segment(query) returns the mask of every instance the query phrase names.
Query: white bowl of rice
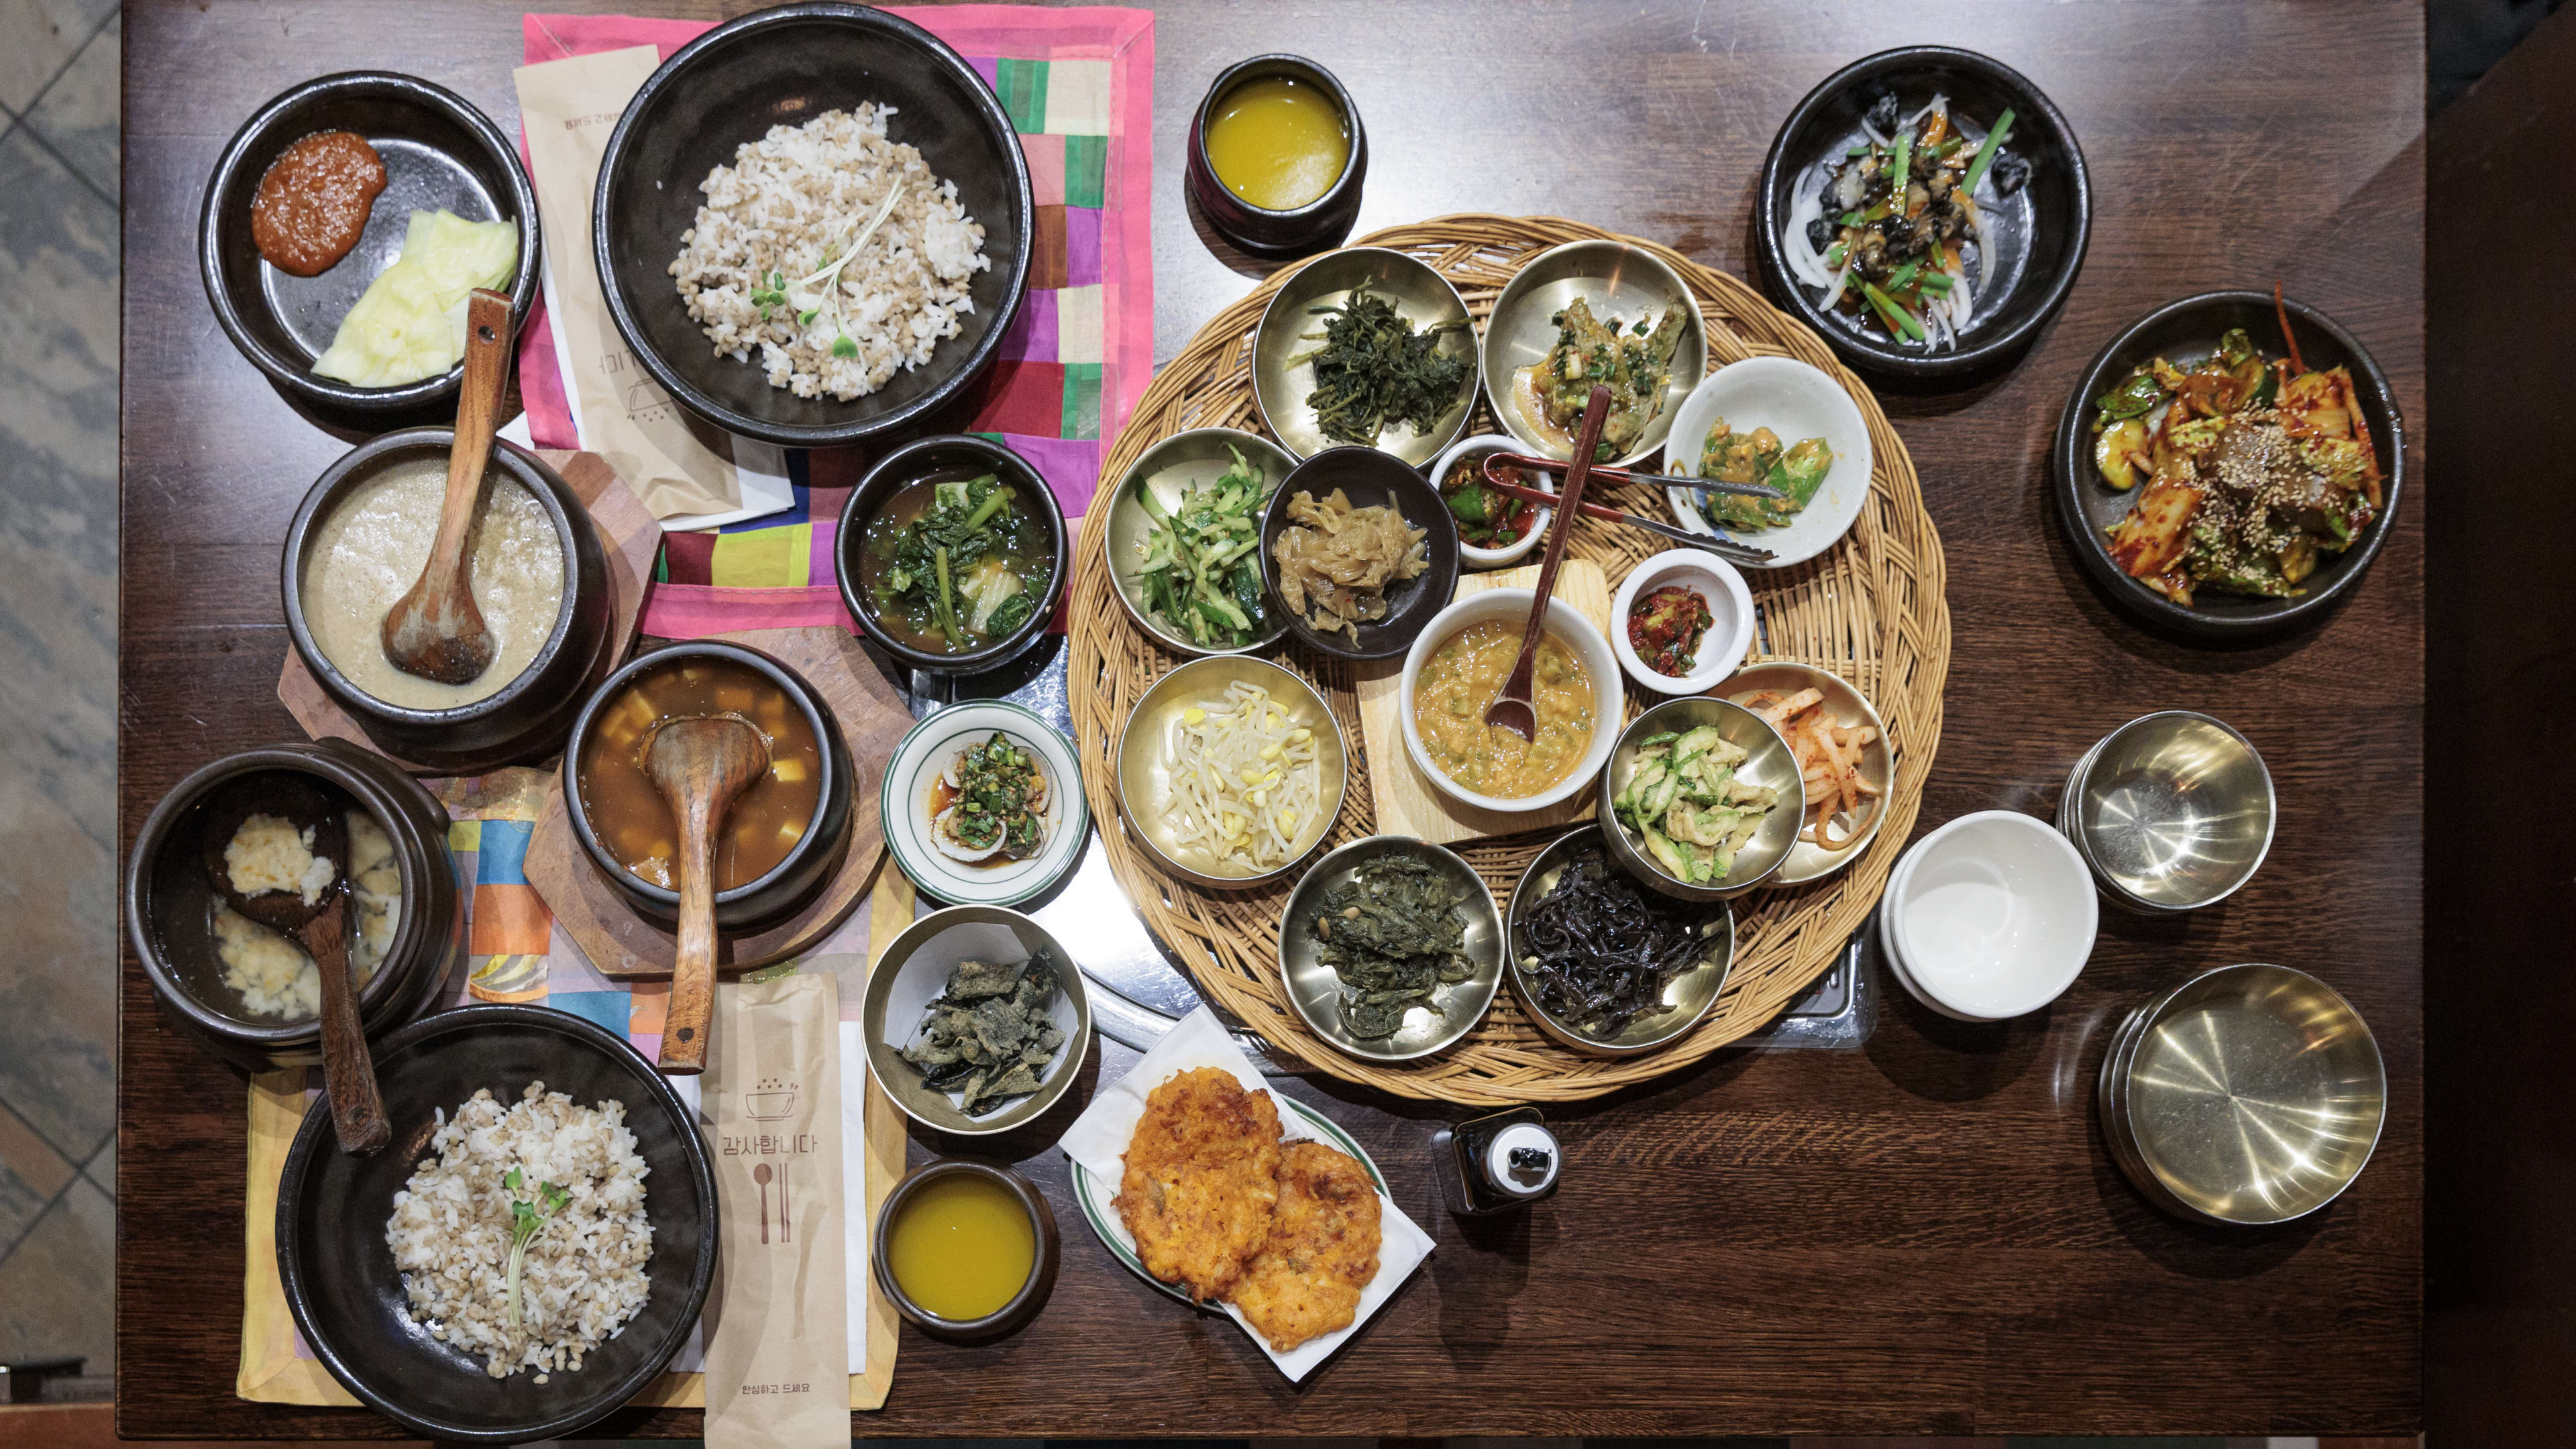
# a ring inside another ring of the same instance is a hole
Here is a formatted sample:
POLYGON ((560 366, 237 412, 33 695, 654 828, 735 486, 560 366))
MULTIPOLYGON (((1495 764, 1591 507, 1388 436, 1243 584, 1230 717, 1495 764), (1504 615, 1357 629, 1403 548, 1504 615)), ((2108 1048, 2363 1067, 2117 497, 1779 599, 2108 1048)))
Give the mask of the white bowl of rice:
POLYGON ((1149 688, 1133 708, 1118 744, 1119 794, 1128 829, 1166 871, 1196 884, 1217 889, 1240 889, 1268 882, 1290 871, 1329 835, 1344 803, 1348 770, 1344 733, 1322 696, 1302 677, 1265 659, 1236 655, 1201 658, 1177 667, 1149 688))

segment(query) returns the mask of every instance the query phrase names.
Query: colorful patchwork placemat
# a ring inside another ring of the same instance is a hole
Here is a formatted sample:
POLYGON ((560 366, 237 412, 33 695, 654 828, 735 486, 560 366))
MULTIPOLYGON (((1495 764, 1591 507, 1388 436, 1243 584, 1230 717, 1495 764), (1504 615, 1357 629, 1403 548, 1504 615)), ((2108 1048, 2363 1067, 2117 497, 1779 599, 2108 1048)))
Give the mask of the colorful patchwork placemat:
MULTIPOLYGON (((1037 210, 1030 288, 969 427, 1022 453, 1048 480, 1070 520, 1087 511, 1106 451, 1149 381, 1152 357, 1151 200, 1152 15, 1139 9, 966 5, 891 10, 952 44, 993 87, 1018 131, 1030 166, 1037 210)), ((832 624, 853 627, 833 585, 832 557, 839 510, 876 452, 860 448, 787 452, 796 505, 790 511, 707 532, 668 534, 643 625, 647 634, 683 638, 734 630, 832 624)), ((711 26, 699 22, 529 13, 524 16, 525 64, 651 43, 666 57, 711 26)), ((542 446, 576 446, 549 335, 540 316, 522 334, 521 380, 534 434, 542 446)))

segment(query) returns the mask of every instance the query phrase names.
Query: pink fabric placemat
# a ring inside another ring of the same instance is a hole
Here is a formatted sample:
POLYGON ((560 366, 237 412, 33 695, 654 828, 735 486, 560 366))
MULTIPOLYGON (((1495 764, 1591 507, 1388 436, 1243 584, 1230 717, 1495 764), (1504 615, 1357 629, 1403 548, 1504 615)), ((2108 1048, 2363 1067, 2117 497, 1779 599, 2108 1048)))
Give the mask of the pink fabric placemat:
MULTIPOLYGON (((1152 14, 1140 9, 967 5, 890 9, 954 46, 997 92, 1028 156, 1038 213, 1030 287, 968 427, 1019 451, 1048 480, 1069 520, 1080 521, 1099 482, 1101 460, 1147 387, 1152 357, 1151 189, 1152 14)), ((796 506, 787 512, 709 532, 669 534, 644 611, 644 632, 665 637, 693 637, 732 630, 854 623, 841 604, 831 575, 838 511, 876 452, 854 448, 789 452, 796 506)), ((632 17, 528 13, 522 18, 525 64, 649 44, 666 59, 711 24, 632 17)), ((519 381, 538 445, 574 447, 574 429, 543 308, 522 329, 519 381)))

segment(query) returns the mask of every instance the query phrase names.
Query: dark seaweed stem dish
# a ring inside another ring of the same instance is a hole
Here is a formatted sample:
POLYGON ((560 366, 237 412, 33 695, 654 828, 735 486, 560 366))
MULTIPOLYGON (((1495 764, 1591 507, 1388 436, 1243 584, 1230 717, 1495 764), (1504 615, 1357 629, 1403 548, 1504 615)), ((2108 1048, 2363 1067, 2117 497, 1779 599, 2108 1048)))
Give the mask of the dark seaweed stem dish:
POLYGON ((1612 868, 1600 846, 1586 847, 1570 860, 1554 888, 1534 904, 1519 928, 1529 950, 1519 965, 1541 1008, 1562 1021, 1599 1038, 1615 1037, 1636 1020, 1666 1012, 1665 991, 1676 976, 1697 966, 1706 953, 1708 926, 1727 917, 1726 905, 1693 905, 1646 894, 1628 874, 1612 868))
POLYGON ((1859 132, 1838 155, 1814 166, 1795 188, 1781 242, 1782 253, 1799 283, 1817 293, 1823 310, 1840 311, 1884 333, 1898 346, 1940 351, 1953 349, 1973 316, 1978 294, 1997 286, 1996 249, 1988 231, 1987 209, 2026 186, 2032 164, 2007 146, 2016 112, 2006 107, 1988 125, 1954 113, 1942 93, 1909 114, 1893 91, 1873 95, 1859 132))

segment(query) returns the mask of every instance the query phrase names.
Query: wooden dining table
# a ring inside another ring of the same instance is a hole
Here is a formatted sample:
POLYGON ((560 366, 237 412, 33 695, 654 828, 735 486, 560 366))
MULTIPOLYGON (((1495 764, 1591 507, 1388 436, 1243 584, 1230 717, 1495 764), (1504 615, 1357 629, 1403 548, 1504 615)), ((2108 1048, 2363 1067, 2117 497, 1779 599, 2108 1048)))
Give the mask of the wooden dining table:
MULTIPOLYGON (((1460 210, 1557 215, 1652 239, 1752 278, 1754 181, 1777 126, 1809 87, 1852 58, 1903 43, 1952 43, 1995 55, 2046 90, 2078 133, 2094 182, 2091 252, 2065 309, 2013 366, 1968 385, 1877 389, 1914 461, 1945 552, 1953 634, 1944 727, 1916 832, 1980 808, 2050 814, 2070 765, 2109 729, 2157 708, 2203 709, 2242 730, 2269 762, 2282 808, 2268 863, 2236 897, 2185 918, 2105 914, 2089 966, 2054 1006, 1999 1027, 1950 1021, 1890 988, 1857 1050, 1736 1050, 1597 1101, 1549 1110, 1567 1152, 1563 1190, 1522 1214, 1464 1221, 1437 1204, 1430 1137, 1466 1112, 1298 1076, 1279 1085, 1349 1127, 1438 1248, 1341 1354, 1304 1384, 1290 1384, 1233 1323, 1182 1309, 1121 1268, 1082 1225, 1052 1132, 981 1142, 1038 1181, 1064 1225, 1062 1274, 1042 1315, 1018 1334, 975 1347, 904 1333, 890 1401, 853 1419, 858 1435, 1014 1437, 2414 1432, 2421 1419, 2423 543, 2424 14, 2415 4, 1913 0, 1861 4, 1178 0, 1157 7, 1152 197, 1157 359, 1264 274, 1194 225, 1180 180, 1190 110, 1220 67, 1251 54, 1293 50, 1331 67, 1355 95, 1372 143, 1359 231, 1460 210), (2220 648, 2150 633, 2089 582, 2050 512, 2047 447, 2075 379, 2112 331, 2180 295, 2281 282, 2364 341, 2405 409, 2412 486, 2369 577, 2319 622, 2268 641, 2220 648), (2151 1207, 2113 1166, 2092 1103, 2106 1037, 2130 1006, 2202 969, 2250 960, 2310 969, 2347 996, 2375 1030, 2391 1084, 2387 1123, 2367 1172, 2323 1212, 2268 1230, 2190 1226, 2151 1207)), ((120 841, 183 774, 224 753, 299 736, 274 689, 288 645, 277 586, 281 535, 310 481, 361 434, 299 413, 231 346, 208 307, 194 254, 202 187, 224 141, 270 95, 320 73, 382 67, 435 79, 515 131, 522 6, 478 0, 129 0, 125 8, 120 841)), ((130 948, 120 962, 116 1423, 126 1437, 396 1437, 370 1413, 245 1402, 233 1394, 243 1303, 245 1085, 164 1022, 130 948)), ((697 1435, 696 1411, 620 1411, 591 1436, 697 1435)), ((714 18, 750 6, 627 0, 611 9, 714 18)), ((1088 1071, 1114 1081, 1137 1053, 1104 1038, 1088 1071)))

